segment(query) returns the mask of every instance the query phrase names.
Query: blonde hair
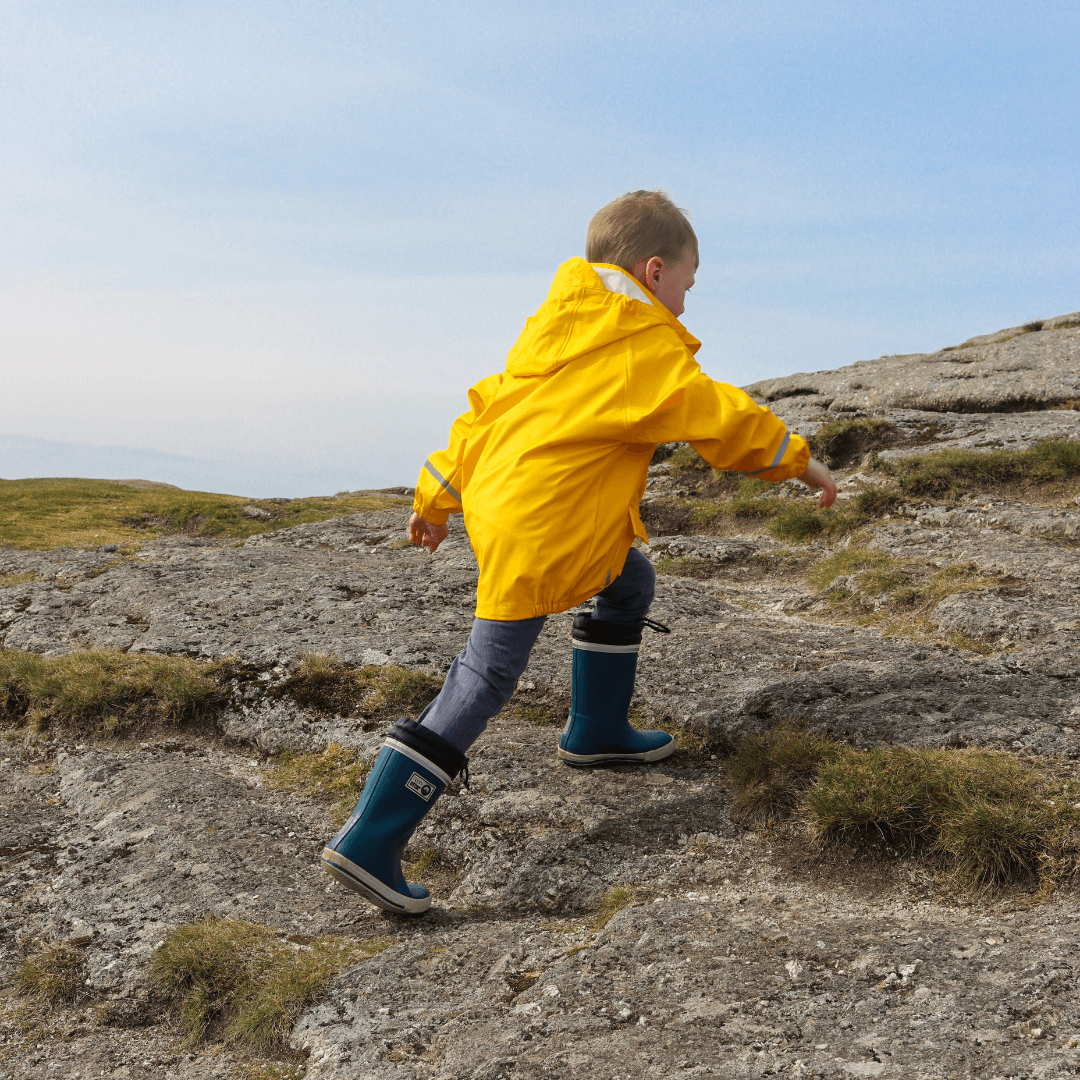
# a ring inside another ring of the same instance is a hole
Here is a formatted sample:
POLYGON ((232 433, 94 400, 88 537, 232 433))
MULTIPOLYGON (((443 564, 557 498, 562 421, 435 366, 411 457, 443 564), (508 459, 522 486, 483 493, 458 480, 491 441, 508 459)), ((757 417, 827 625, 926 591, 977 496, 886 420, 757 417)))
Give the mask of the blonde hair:
POLYGON ((589 222, 586 240, 586 260, 592 263, 605 263, 618 266, 632 273, 634 264, 657 255, 668 263, 680 260, 690 249, 697 257, 698 247, 696 235, 685 213, 662 191, 637 190, 619 197, 599 210, 589 222))

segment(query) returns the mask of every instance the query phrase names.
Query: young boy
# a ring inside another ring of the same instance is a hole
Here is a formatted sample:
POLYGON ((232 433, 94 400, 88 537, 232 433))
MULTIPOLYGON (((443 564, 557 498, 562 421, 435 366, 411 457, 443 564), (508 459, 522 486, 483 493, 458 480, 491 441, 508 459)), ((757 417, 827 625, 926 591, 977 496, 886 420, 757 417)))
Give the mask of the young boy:
POLYGON ((827 468, 810 458, 806 443, 740 390, 708 379, 693 358, 701 344, 678 322, 698 265, 698 241, 685 215, 660 191, 636 191, 607 204, 589 223, 585 259, 573 258, 560 267, 544 304, 528 323, 509 355, 505 369, 469 390, 470 409, 453 424, 447 449, 428 458, 420 475, 409 530, 412 541, 434 552, 447 535, 447 515, 461 512, 480 569, 475 622, 464 651, 453 661, 440 694, 415 721, 403 718, 390 732, 350 819, 323 851, 322 864, 334 878, 386 910, 419 914, 431 905, 427 889, 405 881, 399 864, 404 847, 425 814, 466 763, 465 753, 511 696, 547 615, 564 611, 595 597, 594 611, 574 618, 571 707, 556 752, 571 765, 658 761, 673 752, 675 742, 666 732, 634 730, 627 718, 641 637, 656 583, 651 564, 632 544, 635 537, 649 541, 637 510, 657 443, 687 440, 714 467, 777 481, 794 477, 823 490, 819 505, 831 505, 837 493, 827 468))

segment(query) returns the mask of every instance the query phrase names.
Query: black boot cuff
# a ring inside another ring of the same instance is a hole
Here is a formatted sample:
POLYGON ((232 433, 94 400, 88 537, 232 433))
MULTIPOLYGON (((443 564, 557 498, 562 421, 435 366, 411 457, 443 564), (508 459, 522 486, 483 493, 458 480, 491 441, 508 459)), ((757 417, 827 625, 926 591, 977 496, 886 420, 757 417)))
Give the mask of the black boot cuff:
POLYGON ((637 645, 641 644, 644 620, 625 622, 593 619, 589 614, 580 614, 575 616, 572 634, 573 639, 597 644, 614 645, 637 645))
POLYGON ((453 779, 467 764, 466 755, 460 752, 441 736, 412 719, 404 718, 397 722, 387 736, 417 751, 453 779))

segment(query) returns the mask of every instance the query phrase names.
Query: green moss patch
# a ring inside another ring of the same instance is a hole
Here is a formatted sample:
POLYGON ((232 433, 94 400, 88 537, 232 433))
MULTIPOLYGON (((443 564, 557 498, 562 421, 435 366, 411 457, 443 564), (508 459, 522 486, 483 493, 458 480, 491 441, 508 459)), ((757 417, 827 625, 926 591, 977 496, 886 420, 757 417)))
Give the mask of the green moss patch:
POLYGON ((15 650, 0 650, 0 717, 41 728, 53 720, 108 735, 152 722, 176 723, 201 719, 226 700, 226 682, 234 667, 227 661, 203 662, 180 657, 84 650, 57 657, 45 657, 15 650))
POLYGON ((340 825, 347 819, 358 798, 372 764, 355 751, 333 744, 322 751, 300 753, 285 751, 272 759, 267 770, 268 781, 272 787, 302 795, 331 801, 334 805, 332 817, 334 825, 340 825))
POLYGON ((324 995, 331 980, 341 971, 393 944, 393 939, 378 938, 361 941, 330 937, 302 939, 259 924, 210 917, 172 931, 152 957, 152 975, 172 1004, 177 1019, 189 1042, 219 1041, 252 1052, 265 1054, 286 1051, 289 1034, 300 1012, 324 995))
POLYGON ((44 550, 64 546, 90 547, 129 544, 173 533, 235 539, 361 511, 409 507, 411 499, 385 493, 344 493, 336 496, 295 499, 254 499, 160 487, 138 488, 114 481, 71 479, 34 479, 26 480, 0 480, 0 501, 5 509, 0 525, 0 545, 20 549, 44 550))
POLYGON ((973 887, 1035 879, 1047 887, 1075 871, 1080 850, 1080 813, 1074 805, 1080 786, 1073 780, 1052 775, 1048 769, 1022 761, 1010 753, 986 749, 918 749, 890 746, 861 750, 821 735, 798 723, 783 723, 764 735, 746 738, 726 766, 736 790, 735 814, 758 823, 773 823, 795 816, 817 845, 882 838, 895 848, 936 861, 973 887))

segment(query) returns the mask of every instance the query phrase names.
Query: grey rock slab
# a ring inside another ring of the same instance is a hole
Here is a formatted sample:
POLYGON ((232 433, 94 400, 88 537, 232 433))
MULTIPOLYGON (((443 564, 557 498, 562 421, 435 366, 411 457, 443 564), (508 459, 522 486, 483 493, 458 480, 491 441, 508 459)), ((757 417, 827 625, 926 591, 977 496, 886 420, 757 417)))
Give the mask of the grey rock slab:
MULTIPOLYGON (((1065 408, 1029 411, 962 413, 888 408, 876 410, 835 410, 829 398, 798 395, 768 402, 769 408, 794 431, 808 438, 816 434, 825 423, 841 419, 857 419, 879 414, 893 424, 902 445, 878 450, 880 458, 888 461, 937 451, 953 449, 978 452, 992 450, 1023 450, 1043 440, 1080 440, 1080 411, 1065 408)), ((669 494, 679 491, 679 485, 660 471, 653 485, 659 493, 669 494)))
MULTIPOLYGON (((976 416, 952 414, 936 415, 925 413, 919 415, 925 430, 936 429, 928 440, 921 445, 885 449, 879 452, 882 459, 889 460, 948 449, 973 451, 1006 450, 1024 450, 1044 440, 1080 440, 1080 412, 1074 409, 1058 409, 1036 412, 984 413, 976 416)), ((903 420, 896 425, 903 430, 903 420)))
POLYGON ((708 1074, 743 1078, 770 1075, 934 1077, 1074 1075, 1078 1056, 1069 1043, 1080 1021, 1073 985, 1080 960, 1067 924, 1075 903, 1063 902, 1052 916, 968 911, 809 890, 758 872, 733 885, 726 882, 646 896, 618 913, 598 934, 528 921, 510 924, 495 919, 418 931, 334 983, 330 1002, 307 1011, 293 1030, 293 1045, 309 1053, 307 1076, 321 1080, 358 1077, 569 1076, 659 1077, 708 1074))
MULTIPOLYGON (((963 507, 933 506, 918 509, 914 516, 919 526, 925 529, 942 528, 957 528, 964 531, 977 530, 1005 530, 1022 535, 1073 541, 1080 539, 1080 512, 1071 508, 1041 507, 988 497, 983 499, 973 499, 963 507)), ((1074 547, 1055 551, 1044 546, 1041 550, 1071 580, 1080 569, 1074 547)), ((979 546, 994 546, 987 537, 979 537, 979 546)))
MULTIPOLYGON (((497 720, 474 749, 473 789, 455 788, 436 804, 413 844, 437 850, 436 908, 424 919, 402 920, 376 912, 322 875, 314 859, 330 827, 320 804, 265 789, 263 772, 252 759, 200 740, 130 750, 103 748, 58 754, 55 771, 38 777, 17 766, 3 787, 4 846, 22 846, 16 890, 5 893, 3 939, 8 966, 17 933, 53 939, 86 938, 90 990, 100 1002, 145 1000, 150 956, 165 932, 204 911, 267 923, 292 933, 391 937, 391 947, 341 974, 324 999, 301 1016, 291 1037, 313 1077, 594 1076, 598 1068, 635 1079, 710 1068, 715 1075, 751 1076, 804 1066, 835 1070, 853 1063, 885 1063, 898 1075, 949 1075, 967 1061, 982 1076, 990 1062, 1008 1063, 1010 1074, 1072 1062, 1067 1042, 1080 1022, 1071 990, 1079 957, 1068 928, 1077 913, 1070 895, 1019 913, 988 907, 959 909, 897 894, 878 897, 841 885, 822 892, 775 862, 767 845, 729 821, 729 796, 715 763, 672 759, 652 769, 572 770, 554 758, 555 730, 497 720), (635 889, 635 902, 598 930, 581 918, 591 901, 616 885, 635 889), (42 802, 32 821, 13 813, 32 794, 42 802)), ((185 1053, 152 1016, 141 1034, 96 1027, 88 1015, 76 1033, 36 1048, 12 1026, 9 1047, 41 1077, 90 1061, 167 1076, 243 1075, 227 1057, 185 1053)))
MULTIPOLYGON (((890 554, 943 565, 970 562, 987 574, 1006 574, 1029 583, 1029 598, 985 592, 949 601, 934 614, 939 624, 1023 653, 1006 669, 1032 707, 1017 711, 1012 688, 973 699, 966 687, 984 659, 820 621, 818 595, 781 578, 747 581, 743 569, 754 555, 776 551, 781 545, 768 538, 666 537, 654 544, 653 559, 690 556, 716 565, 715 579, 661 576, 652 615, 672 628, 672 635, 645 634, 633 709, 685 724, 721 746, 784 716, 800 716, 858 741, 1018 743, 1071 755, 1076 691, 1075 626, 1076 561, 1073 550, 1011 529, 1065 533, 1074 526, 1075 514, 992 505, 991 509, 912 508, 913 517, 878 526, 873 543, 890 554)), ((30 603, 12 605, 4 633, 5 646, 54 653, 111 643, 121 616, 136 638, 131 650, 214 657, 233 654, 257 665, 289 669, 306 650, 331 653, 355 663, 401 663, 442 672, 468 637, 477 569, 465 536, 457 532, 435 556, 399 546, 406 514, 359 515, 256 537, 239 547, 165 539, 95 576, 67 576, 64 589, 48 580, 15 590, 30 603)), ((268 751, 314 749, 335 742, 368 750, 376 738, 345 719, 319 716, 257 693, 251 699, 235 700, 220 719, 224 731, 268 751)), ((521 700, 564 709, 569 693, 571 612, 549 618, 518 689, 521 700)), ((69 552, 28 558, 43 574, 74 565, 69 552)))
MULTIPOLYGON (((6 590, 0 601, 0 645, 54 655, 85 647, 117 647, 134 652, 155 652, 215 658, 232 655, 259 666, 295 662, 306 651, 326 651, 353 663, 447 663, 460 648, 462 631, 471 625, 477 567, 462 533, 450 540, 434 558, 411 547, 399 548, 408 512, 360 514, 330 522, 250 538, 242 547, 174 537, 145 544, 137 558, 120 561, 101 572, 95 564, 82 567, 59 588, 52 579, 6 590)), ((11 573, 33 570, 52 573, 71 564, 70 552, 9 553, 11 573)))
POLYGON ((932 412, 987 413, 1044 409, 1080 399, 1080 327, 1071 326, 1024 334, 932 353, 882 357, 833 370, 799 374, 758 382, 745 389, 769 404, 799 397, 816 399, 814 404, 834 412, 877 411, 889 409, 912 409, 932 412))

